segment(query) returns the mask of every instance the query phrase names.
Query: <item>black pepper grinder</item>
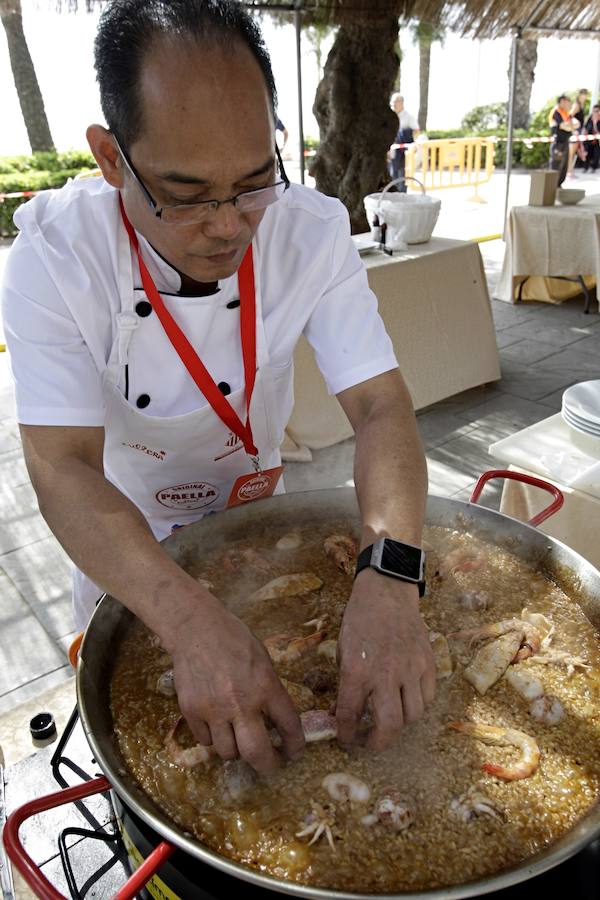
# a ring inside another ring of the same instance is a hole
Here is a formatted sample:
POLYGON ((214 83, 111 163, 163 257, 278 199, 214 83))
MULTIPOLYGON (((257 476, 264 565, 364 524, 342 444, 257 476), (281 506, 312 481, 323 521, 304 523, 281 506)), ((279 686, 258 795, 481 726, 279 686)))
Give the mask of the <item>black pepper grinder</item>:
POLYGON ((386 238, 387 229, 387 225, 385 221, 381 220, 380 229, 381 234, 380 245, 380 249, 385 250, 386 238))
POLYGON ((371 237, 372 241, 379 244, 381 241, 381 233, 380 222, 378 214, 374 212, 371 230, 371 237))

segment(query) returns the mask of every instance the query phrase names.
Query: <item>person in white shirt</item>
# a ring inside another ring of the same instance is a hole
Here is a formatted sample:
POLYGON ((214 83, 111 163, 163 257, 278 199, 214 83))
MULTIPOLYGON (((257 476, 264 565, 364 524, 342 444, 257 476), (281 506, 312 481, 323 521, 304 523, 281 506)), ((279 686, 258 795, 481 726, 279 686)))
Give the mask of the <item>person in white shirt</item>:
MULTIPOLYGON (((401 145, 413 143, 420 133, 417 119, 404 108, 404 97, 399 93, 392 93, 390 100, 390 107, 398 115, 399 125, 394 142, 390 147, 388 154, 390 175, 394 179, 404 178, 405 172, 405 149, 401 145)), ((400 192, 407 192, 407 185, 403 183, 396 188, 400 192)))
MULTIPOLYGON (((385 536, 414 546, 420 544, 426 495, 426 470, 411 402, 350 235, 347 212, 338 201, 288 181, 275 144, 276 93, 268 55, 253 19, 233 0, 114 0, 103 11, 94 50, 106 127, 91 124, 86 136, 103 175, 42 194, 21 208, 15 218, 21 231, 10 254, 2 297, 25 458, 44 518, 77 566, 74 593, 77 622, 83 626, 104 590, 117 597, 155 632, 173 660, 179 706, 198 740, 227 759, 239 756, 264 773, 282 763, 264 724, 267 717, 281 734, 284 754, 297 759, 305 745, 299 718, 260 641, 207 590, 172 561, 157 541, 208 511, 223 509, 237 480, 279 466, 279 446, 293 402, 292 354, 300 334, 308 336, 330 390, 337 395, 356 432, 355 480, 361 511, 363 549, 385 536)), ((417 584, 367 568, 355 580, 339 637, 340 683, 336 713, 341 744, 351 745, 367 701, 374 719, 369 745, 380 750, 398 738, 402 725, 418 719, 435 692, 435 670, 427 632, 420 615, 417 584)))

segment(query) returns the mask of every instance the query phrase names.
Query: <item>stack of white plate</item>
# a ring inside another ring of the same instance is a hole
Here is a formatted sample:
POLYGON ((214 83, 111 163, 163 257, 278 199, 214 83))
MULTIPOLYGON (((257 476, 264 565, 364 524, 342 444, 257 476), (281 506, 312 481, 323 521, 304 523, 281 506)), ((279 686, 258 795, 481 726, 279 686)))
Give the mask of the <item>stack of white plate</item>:
POLYGON ((562 418, 574 429, 590 436, 600 438, 600 380, 592 380, 574 385, 566 390, 563 394, 562 403, 562 418))

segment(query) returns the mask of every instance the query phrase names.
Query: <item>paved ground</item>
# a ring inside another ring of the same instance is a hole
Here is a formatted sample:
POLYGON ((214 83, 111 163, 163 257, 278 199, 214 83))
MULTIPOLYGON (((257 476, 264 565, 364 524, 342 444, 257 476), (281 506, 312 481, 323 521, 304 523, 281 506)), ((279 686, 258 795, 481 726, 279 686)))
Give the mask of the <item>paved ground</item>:
MULTIPOLYGON (((488 445, 560 410, 562 391, 574 382, 599 376, 600 316, 594 303, 591 315, 585 316, 581 299, 558 306, 530 303, 515 307, 493 300, 492 304, 502 362, 502 381, 492 386, 473 389, 420 412, 418 419, 427 454, 431 493, 467 499, 479 474, 489 466, 488 445)), ((23 461, 12 402, 12 394, 6 354, 0 354, 0 615, 0 716, 72 678, 65 654, 73 634, 70 606, 70 563, 39 514, 23 461)), ((488 204, 471 204, 463 191, 444 191, 442 213, 436 232, 441 236, 468 238, 499 232, 503 209, 502 179, 497 178, 480 192, 488 204)), ((314 453, 314 462, 288 464, 286 481, 289 490, 338 486, 352 481, 353 441, 314 453)), ((503 244, 499 241, 480 245, 492 294, 502 257, 503 244)), ((511 202, 526 202, 528 178, 519 174, 514 181, 511 202)), ((600 178, 582 183, 589 191, 600 192, 600 178)), ((0 275, 8 247, 0 245, 0 275)), ((497 492, 490 490, 490 503, 497 502, 497 492)))

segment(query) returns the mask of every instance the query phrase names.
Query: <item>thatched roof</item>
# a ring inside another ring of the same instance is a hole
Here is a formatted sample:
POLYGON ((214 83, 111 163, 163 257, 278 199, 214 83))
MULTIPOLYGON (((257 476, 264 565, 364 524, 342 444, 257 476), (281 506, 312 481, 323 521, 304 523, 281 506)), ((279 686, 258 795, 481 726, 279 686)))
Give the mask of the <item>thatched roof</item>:
POLYGON ((396 15, 403 19, 416 18, 435 24, 440 23, 462 35, 480 38, 493 38, 512 34, 516 28, 522 29, 522 36, 528 38, 547 36, 552 33, 562 36, 600 36, 600 2, 596 0, 247 0, 246 7, 291 12, 300 9, 304 23, 314 19, 335 24, 364 23, 373 22, 396 15))

